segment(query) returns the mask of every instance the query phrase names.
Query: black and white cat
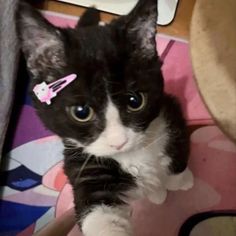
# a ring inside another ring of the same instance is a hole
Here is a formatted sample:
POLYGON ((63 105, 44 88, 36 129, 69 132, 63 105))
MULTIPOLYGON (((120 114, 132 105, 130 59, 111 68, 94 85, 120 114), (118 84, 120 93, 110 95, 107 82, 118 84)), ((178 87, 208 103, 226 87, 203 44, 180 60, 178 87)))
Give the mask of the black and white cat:
POLYGON ((140 0, 131 13, 116 20, 105 26, 99 26, 99 14, 95 9, 88 10, 79 22, 75 29, 63 29, 55 27, 45 20, 40 13, 23 3, 20 4, 17 14, 17 26, 23 50, 32 79, 32 88, 37 84, 44 82, 50 83, 70 74, 77 74, 78 79, 60 92, 53 100, 51 105, 43 104, 32 94, 36 110, 46 127, 61 137, 65 146, 64 157, 64 170, 69 179, 74 191, 74 200, 77 220, 85 236, 127 236, 132 235, 130 220, 129 201, 140 198, 147 198, 152 202, 158 204, 163 203, 167 194, 167 190, 187 190, 193 186, 193 177, 187 166, 189 151, 189 138, 187 134, 186 125, 179 105, 175 98, 164 93, 164 83, 159 59, 157 54, 155 37, 156 33, 157 5, 157 0, 140 0))

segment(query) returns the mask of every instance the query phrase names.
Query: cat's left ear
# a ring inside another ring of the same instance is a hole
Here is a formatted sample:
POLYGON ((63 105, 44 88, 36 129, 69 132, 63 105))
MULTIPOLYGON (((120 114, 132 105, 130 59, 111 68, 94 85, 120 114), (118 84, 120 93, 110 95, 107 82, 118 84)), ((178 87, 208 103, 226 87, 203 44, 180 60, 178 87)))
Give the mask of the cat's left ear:
POLYGON ((138 56, 147 58, 151 58, 157 55, 156 48, 156 42, 155 37, 156 39, 157 19, 158 13, 157 4, 157 0, 139 0, 137 4, 133 10, 126 16, 121 17, 121 18, 114 22, 114 26, 120 29, 121 34, 125 34, 125 39, 129 46, 130 53, 138 56))
MULTIPOLYGON (((48 22, 37 10, 33 8, 29 5, 25 3, 20 1, 19 4, 16 16, 17 28, 18 34, 20 39, 20 43, 26 59, 28 68, 34 77, 43 77, 46 72, 50 77, 50 71, 55 70, 61 69, 64 65, 64 44, 62 38, 61 31, 48 22)), ((44 78, 46 80, 50 80, 50 78, 44 78)))

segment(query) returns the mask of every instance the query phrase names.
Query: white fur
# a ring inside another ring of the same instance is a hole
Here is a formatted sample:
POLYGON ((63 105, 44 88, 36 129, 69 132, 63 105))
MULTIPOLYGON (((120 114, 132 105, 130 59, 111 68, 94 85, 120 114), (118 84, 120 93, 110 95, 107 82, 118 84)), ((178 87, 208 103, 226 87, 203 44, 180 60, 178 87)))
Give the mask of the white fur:
MULTIPOLYGON (((38 76, 40 69, 45 68, 52 68, 59 69, 65 66, 65 62, 61 59, 64 57, 64 46, 61 40, 61 34, 59 30, 55 30, 55 32, 51 32, 44 27, 40 25, 38 21, 33 18, 30 14, 23 14, 21 19, 22 31, 21 29, 22 39, 22 48, 25 53, 29 55, 29 57, 27 61, 27 65, 29 69, 30 69, 34 76, 38 76)), ((50 83, 52 79, 51 75, 47 75, 46 81, 50 83)))
POLYGON ((99 26, 105 26, 107 24, 105 22, 101 21, 99 22, 99 26))
POLYGON ((135 191, 131 191, 128 196, 132 199, 141 198, 148 198, 153 202, 158 204, 163 203, 167 195, 167 189, 173 190, 177 190, 181 189, 186 190, 192 187, 193 179, 190 171, 188 170, 176 176, 169 175, 169 167, 171 160, 165 153, 165 148, 169 138, 166 122, 162 115, 162 114, 151 123, 144 134, 135 132, 130 128, 126 127, 122 124, 118 110, 113 103, 109 100, 106 112, 106 127, 97 140, 86 147, 84 147, 86 152, 90 154, 106 158, 107 157, 111 157, 121 164, 122 168, 136 177, 138 187, 135 191), (117 150, 115 147, 125 142, 127 142, 121 150, 117 150))
POLYGON ((110 207, 103 205, 96 207, 87 215, 83 221, 82 228, 82 230, 85 236, 131 236, 132 234, 131 226, 129 218, 130 214, 130 210, 126 207, 116 208, 110 207))
MULTIPOLYGON (((28 57, 27 64, 29 68, 30 68, 32 73, 37 77, 38 73, 37 62, 41 67, 46 68, 50 67, 59 68, 57 69, 61 68, 66 65, 65 64, 63 60, 61 59, 64 54, 63 50, 63 46, 59 39, 55 38, 55 36, 51 37, 49 34, 47 39, 36 39, 34 43, 29 40, 26 42, 24 48, 29 48, 34 49, 34 52, 30 54, 29 59, 28 57), (37 43, 37 45, 34 44, 37 43), (44 56, 47 55, 46 57, 44 56)), ((45 78, 47 82, 51 82, 52 80, 51 76, 49 75, 45 78)))
POLYGON ((194 180, 193 179, 193 175, 189 168, 185 168, 187 169, 183 172, 177 175, 173 175, 169 176, 169 177, 166 184, 167 189, 170 190, 174 191, 181 190, 187 190, 193 187, 194 180))
POLYGON ((149 58, 154 56, 156 52, 156 44, 152 42, 155 37, 156 33, 156 23, 157 19, 156 18, 156 14, 152 14, 147 18, 140 18, 131 29, 131 32, 137 32, 138 39, 140 42, 140 44, 138 50, 141 50, 140 56, 146 57, 149 58))
POLYGON ((165 200, 166 196, 166 188, 165 184, 167 180, 168 176, 168 166, 171 161, 169 157, 165 155, 165 146, 168 140, 168 133, 166 129, 166 124, 164 119, 160 115, 160 117, 153 121, 147 130, 139 149, 133 150, 129 152, 116 154, 112 157, 120 163, 123 169, 127 171, 136 177, 137 181, 138 188, 135 196, 131 196, 134 197, 141 198, 145 197, 149 198, 152 202, 161 203, 165 200))
POLYGON ((130 128, 125 127, 122 123, 120 117, 119 112, 113 103, 109 100, 107 107, 106 114, 105 119, 106 117, 106 126, 105 130, 101 133, 97 140, 91 144, 85 147, 85 151, 91 154, 98 156, 102 156, 104 157, 114 155, 118 153, 125 152, 129 151, 130 149, 135 147, 138 146, 140 140, 142 135, 135 132, 130 128), (123 144, 124 144, 125 142, 125 144, 122 149, 117 150, 116 146, 117 147, 123 144))
POLYGON ((142 40, 141 49, 144 56, 149 57, 153 57, 155 54, 156 50, 156 46, 153 42, 153 38, 155 38, 156 30, 154 26, 153 28, 153 21, 151 20, 149 21, 145 21, 147 22, 143 23, 143 26, 139 33, 139 36, 142 40), (145 34, 145 38, 144 36, 145 34))

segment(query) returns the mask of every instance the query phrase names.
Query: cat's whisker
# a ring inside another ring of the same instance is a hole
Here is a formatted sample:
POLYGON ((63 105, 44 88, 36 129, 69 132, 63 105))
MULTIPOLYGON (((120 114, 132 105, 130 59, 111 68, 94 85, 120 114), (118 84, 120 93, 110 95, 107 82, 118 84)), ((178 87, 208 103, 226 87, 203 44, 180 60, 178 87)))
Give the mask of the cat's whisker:
POLYGON ((78 146, 74 145, 68 145, 67 144, 66 149, 71 150, 75 150, 79 148, 78 146))
POLYGON ((144 122, 137 122, 136 124, 135 122, 135 127, 139 127, 142 128, 142 126, 146 123, 144 122))
POLYGON ((147 144, 156 142, 157 141, 161 139, 162 139, 163 136, 159 136, 158 138, 146 137, 145 137, 143 141, 147 144))
POLYGON ((125 92, 122 90, 112 93, 110 93, 111 96, 123 94, 125 92))
MULTIPOLYGON (((151 145, 155 143, 157 144, 161 141, 159 140, 163 140, 161 139, 166 135, 164 134, 160 136, 156 139, 152 140, 152 142, 146 144, 148 145, 146 147, 144 144, 143 148, 146 149, 151 146, 151 145)), ((146 141, 148 142, 148 140, 146 141)))
POLYGON ((103 162, 103 158, 101 158, 97 156, 95 156, 96 161, 98 166, 103 166, 104 165, 103 162))
POLYGON ((79 156, 79 152, 76 152, 72 154, 72 158, 77 158, 79 156))
POLYGON ((127 87, 133 87, 136 83, 136 81, 133 81, 129 82, 127 87))
POLYGON ((81 166, 77 179, 78 177, 78 181, 80 178, 82 173, 89 161, 92 156, 93 155, 88 155, 88 156, 85 160, 82 166, 81 166))
POLYGON ((76 94, 75 93, 74 98, 84 98, 85 96, 80 94, 76 94))
POLYGON ((108 80, 105 80, 107 84, 120 84, 120 82, 108 80))

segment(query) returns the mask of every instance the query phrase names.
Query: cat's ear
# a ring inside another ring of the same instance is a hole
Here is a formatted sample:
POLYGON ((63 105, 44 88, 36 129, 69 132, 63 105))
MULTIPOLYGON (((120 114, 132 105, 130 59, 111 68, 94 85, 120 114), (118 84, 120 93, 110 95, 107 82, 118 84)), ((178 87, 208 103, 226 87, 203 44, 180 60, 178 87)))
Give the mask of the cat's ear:
POLYGON ((61 69, 64 65, 64 46, 60 30, 55 27, 51 24, 35 9, 29 5, 20 1, 16 15, 17 29, 21 45, 27 62, 27 65, 31 73, 36 77, 40 76, 43 72, 48 71, 51 69, 61 69))
POLYGON ((77 29, 81 27, 94 26, 98 25, 100 21, 100 14, 99 10, 95 9, 97 8, 92 7, 88 9, 87 9, 81 17, 76 27, 77 29))
POLYGON ((137 54, 141 57, 151 58, 157 54, 156 49, 156 43, 155 36, 156 38, 157 19, 158 13, 157 4, 157 0, 139 0, 137 4, 133 10, 126 16, 121 17, 117 22, 117 26, 123 28, 123 32, 125 32, 125 38, 130 46, 132 53, 137 54))

